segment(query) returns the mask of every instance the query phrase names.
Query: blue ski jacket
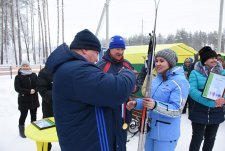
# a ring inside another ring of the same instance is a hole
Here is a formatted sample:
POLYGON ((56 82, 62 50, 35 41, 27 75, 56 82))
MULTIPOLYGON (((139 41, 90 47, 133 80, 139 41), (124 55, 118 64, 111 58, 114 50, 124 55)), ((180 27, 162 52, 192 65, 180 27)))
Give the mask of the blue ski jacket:
MULTIPOLYGON (((185 77, 183 68, 181 67, 173 67, 173 68, 167 71, 167 80, 163 80, 162 75, 163 74, 157 74, 156 78, 152 80, 151 91, 151 97, 155 100, 157 105, 154 109, 149 111, 148 117, 151 121, 149 125, 150 126, 150 130, 147 135, 146 140, 147 142, 149 138, 161 141, 173 141, 177 140, 180 136, 180 122, 181 114, 187 98, 189 90, 189 84, 185 77)), ((137 104, 136 109, 142 109, 143 107, 142 102, 144 101, 141 99, 137 99, 137 104)))
POLYGON ((61 149, 63 151, 115 151, 118 146, 116 146, 116 120, 113 114, 113 109, 120 105, 127 100, 133 89, 136 81, 134 72, 125 69, 119 74, 115 75, 111 74, 106 74, 94 64, 89 62, 82 56, 73 51, 69 50, 68 46, 64 43, 54 50, 47 60, 46 65, 47 69, 53 74, 53 111, 55 119, 57 132, 61 149))
MULTIPOLYGON (((215 107, 215 101, 202 97, 202 93, 204 89, 208 76, 207 74, 206 76, 207 70, 203 65, 202 65, 200 61, 195 64, 194 70, 191 73, 189 78, 190 88, 189 94, 191 98, 190 97, 189 106, 189 119, 193 122, 203 124, 218 124, 222 123, 225 119, 224 115, 225 113, 224 109, 215 107)), ((223 75, 225 75, 225 71, 222 66, 222 65, 218 63, 213 69, 212 72, 217 73, 223 75)))

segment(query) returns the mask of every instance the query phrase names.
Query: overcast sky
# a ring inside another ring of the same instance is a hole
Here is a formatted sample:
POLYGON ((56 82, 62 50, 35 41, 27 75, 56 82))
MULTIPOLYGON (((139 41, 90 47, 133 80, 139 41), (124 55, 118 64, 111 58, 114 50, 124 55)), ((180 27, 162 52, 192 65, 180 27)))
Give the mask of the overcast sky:
MULTIPOLYGON (((187 31, 197 31, 201 30, 207 32, 214 31, 218 31, 219 22, 219 18, 220 0, 161 0, 159 5, 158 14, 156 33, 160 33, 164 35, 168 35, 170 33, 175 33, 177 29, 181 29, 183 28, 187 31)), ((109 36, 118 35, 125 37, 141 33, 142 18, 143 20, 143 32, 146 36, 153 30, 154 20, 154 11, 155 7, 154 4, 154 0, 110 0, 109 7, 109 36)), ((106 0, 64 0, 65 26, 65 40, 68 44, 72 41, 75 34, 79 31, 86 28, 90 29, 94 33, 96 32, 97 26, 106 0)), ((56 37, 57 18, 56 7, 56 0, 49 0, 49 6, 51 22, 51 35, 56 37)), ((103 21, 102 27, 99 36, 99 38, 105 37, 105 19, 103 21)), ((223 26, 224 29, 224 23, 223 26)))

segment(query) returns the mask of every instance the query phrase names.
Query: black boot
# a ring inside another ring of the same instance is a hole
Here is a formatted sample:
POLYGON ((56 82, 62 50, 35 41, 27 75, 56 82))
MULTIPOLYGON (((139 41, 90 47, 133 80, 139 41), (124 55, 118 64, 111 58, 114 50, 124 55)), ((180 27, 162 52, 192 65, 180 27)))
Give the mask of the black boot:
POLYGON ((19 133, 22 138, 26 138, 26 137, 24 133, 24 125, 19 125, 19 133))

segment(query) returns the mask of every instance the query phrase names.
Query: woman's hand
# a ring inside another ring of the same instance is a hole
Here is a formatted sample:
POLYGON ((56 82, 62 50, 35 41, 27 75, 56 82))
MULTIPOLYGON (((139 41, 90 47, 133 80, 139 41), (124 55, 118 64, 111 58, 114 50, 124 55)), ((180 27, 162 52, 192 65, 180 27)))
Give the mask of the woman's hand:
POLYGON ((216 105, 216 107, 223 107, 223 106, 225 103, 225 99, 220 97, 221 98, 219 98, 215 101, 216 105))
POLYGON ((155 101, 153 99, 149 98, 143 98, 144 102, 143 100, 143 104, 147 109, 151 109, 151 110, 155 108, 155 101))
POLYGON ((31 89, 30 94, 34 94, 35 92, 35 90, 33 89, 31 89))

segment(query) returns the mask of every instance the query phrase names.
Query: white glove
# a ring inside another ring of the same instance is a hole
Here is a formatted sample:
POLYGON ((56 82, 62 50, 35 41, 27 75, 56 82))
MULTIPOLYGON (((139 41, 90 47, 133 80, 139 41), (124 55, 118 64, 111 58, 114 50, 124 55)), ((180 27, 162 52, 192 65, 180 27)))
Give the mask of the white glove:
POLYGON ((35 90, 33 89, 31 89, 30 94, 34 94, 35 92, 35 90))

